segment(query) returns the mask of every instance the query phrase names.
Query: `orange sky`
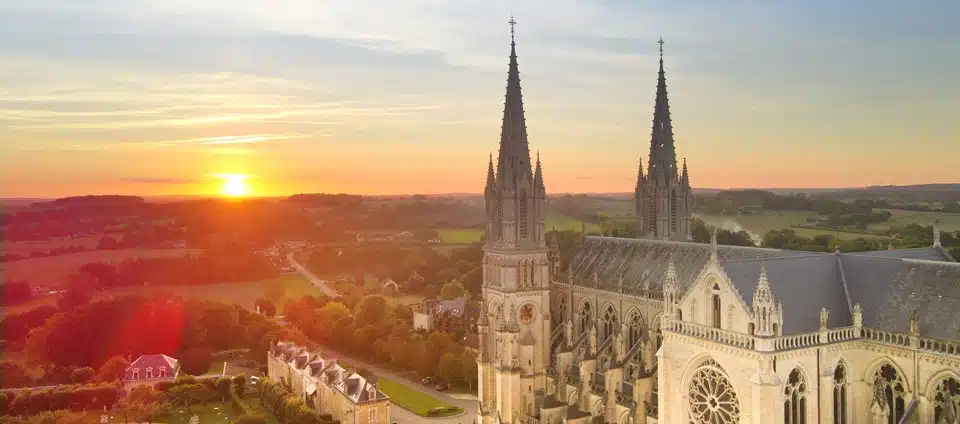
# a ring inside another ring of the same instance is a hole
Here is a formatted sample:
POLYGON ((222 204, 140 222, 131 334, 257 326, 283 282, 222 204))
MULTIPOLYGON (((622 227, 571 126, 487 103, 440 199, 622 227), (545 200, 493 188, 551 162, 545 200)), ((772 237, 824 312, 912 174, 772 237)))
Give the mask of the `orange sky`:
POLYGON ((638 159, 646 162, 657 70, 656 39, 664 36, 667 79, 678 156, 688 160, 692 185, 701 188, 768 187, 832 187, 959 182, 960 135, 960 32, 941 9, 894 3, 833 6, 821 1, 792 5, 753 5, 725 13, 714 3, 657 9, 642 5, 533 0, 511 8, 475 0, 443 4, 414 1, 374 7, 362 1, 331 1, 322 8, 263 7, 240 6, 225 0, 211 0, 202 7, 151 0, 131 0, 142 13, 132 17, 105 0, 67 10, 51 2, 0 3, 0 197, 49 197, 88 194, 215 194, 224 183, 216 174, 247 174, 251 194, 268 196, 307 192, 344 192, 368 194, 481 192, 488 154, 497 150, 510 39, 505 16, 517 14, 517 44, 531 151, 541 151, 548 192, 628 192, 633 190, 638 159), (55 18, 60 26, 36 26, 55 18), (857 12, 871 6, 871 17, 857 12), (910 23, 923 21, 925 32, 910 23))

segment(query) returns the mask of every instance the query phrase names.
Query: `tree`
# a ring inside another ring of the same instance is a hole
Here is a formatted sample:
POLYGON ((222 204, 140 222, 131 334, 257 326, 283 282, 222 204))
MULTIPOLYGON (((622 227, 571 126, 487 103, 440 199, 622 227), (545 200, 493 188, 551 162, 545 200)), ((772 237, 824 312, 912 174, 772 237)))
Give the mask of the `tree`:
POLYGON ((99 369, 96 376, 96 380, 100 382, 110 382, 118 380, 122 378, 129 363, 123 356, 114 356, 105 362, 99 369))
POLYGON ((358 327, 370 325, 375 325, 379 323, 386 317, 388 306, 386 300, 383 296, 374 295, 365 296, 360 300, 355 309, 355 322, 358 327))
POLYGON ((454 280, 442 286, 440 297, 445 300, 454 300, 462 297, 466 295, 466 291, 462 284, 458 281, 454 280))
POLYGON ((226 401, 227 398, 230 397, 230 390, 232 382, 229 377, 220 377, 216 382, 216 390, 221 398, 221 402, 226 401))
POLYGON ((343 304, 335 301, 327 303, 324 307, 319 310, 320 319, 324 325, 330 325, 351 314, 350 309, 343 304))
POLYGON ((235 390, 239 396, 243 396, 245 389, 247 380, 245 375, 237 375, 233 377, 233 382, 235 390))
POLYGON ((470 390, 472 390, 474 384, 478 378, 478 368, 476 358, 474 354, 468 350, 465 349, 460 358, 460 363, 462 375, 470 390))
POLYGON ((167 396, 175 403, 187 407, 188 412, 190 412, 193 404, 204 403, 210 398, 211 392, 209 388, 203 384, 195 383, 193 384, 180 384, 173 387, 167 391, 167 396))
POLYGON ((212 354, 211 349, 202 347, 192 348, 185 350, 181 356, 180 364, 182 371, 190 375, 201 375, 207 372, 212 362, 212 354))
POLYGON ((462 374, 462 367, 459 359, 453 354, 447 353, 441 357, 437 367, 436 374, 448 382, 453 382, 459 380, 462 374))
POLYGON ((26 368, 21 363, 8 360, 0 361, 0 387, 5 388, 12 388, 25 387, 31 385, 33 380, 27 372, 26 368))
POLYGON ((71 374, 71 381, 75 384, 84 384, 91 381, 95 375, 93 368, 89 367, 82 367, 74 370, 71 374))

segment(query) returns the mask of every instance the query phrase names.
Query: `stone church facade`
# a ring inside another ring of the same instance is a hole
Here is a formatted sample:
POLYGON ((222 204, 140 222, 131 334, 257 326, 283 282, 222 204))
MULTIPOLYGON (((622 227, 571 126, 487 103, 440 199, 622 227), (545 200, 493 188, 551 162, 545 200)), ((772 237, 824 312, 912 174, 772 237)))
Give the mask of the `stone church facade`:
POLYGON ((563 259, 544 231, 546 192, 540 158, 531 164, 515 45, 512 41, 499 157, 489 162, 485 192, 487 221, 483 275, 483 310, 479 318, 479 403, 477 423, 760 424, 834 424, 959 423, 960 418, 960 267, 940 245, 938 235, 930 248, 857 253, 825 253, 728 246, 690 242, 691 189, 686 164, 678 172, 661 54, 648 172, 639 171, 636 192, 637 239, 583 236, 563 259))

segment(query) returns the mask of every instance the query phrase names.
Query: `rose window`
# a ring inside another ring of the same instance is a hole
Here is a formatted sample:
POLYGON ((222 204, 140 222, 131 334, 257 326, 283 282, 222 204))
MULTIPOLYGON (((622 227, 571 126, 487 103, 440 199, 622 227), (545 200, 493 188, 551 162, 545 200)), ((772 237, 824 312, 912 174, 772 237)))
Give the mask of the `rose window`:
POLYGON ((725 374, 714 361, 708 361, 695 372, 690 383, 688 395, 689 405, 689 416, 691 424, 733 424, 739 422, 740 412, 738 398, 725 374))
POLYGON ((520 321, 524 324, 529 324, 533 321, 534 317, 534 307, 530 304, 526 304, 521 307, 519 313, 519 317, 520 321))

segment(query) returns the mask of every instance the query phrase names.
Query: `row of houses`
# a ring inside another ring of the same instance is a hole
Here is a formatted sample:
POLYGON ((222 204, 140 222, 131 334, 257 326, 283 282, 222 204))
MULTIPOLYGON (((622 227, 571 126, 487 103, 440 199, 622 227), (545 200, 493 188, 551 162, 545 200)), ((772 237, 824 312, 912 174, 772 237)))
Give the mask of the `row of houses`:
POLYGON ((390 424, 390 398, 376 387, 375 382, 341 366, 336 359, 314 352, 290 342, 279 341, 273 344, 268 353, 268 376, 273 380, 281 383, 293 393, 301 397, 317 411, 329 414, 342 423, 363 424, 390 424))

